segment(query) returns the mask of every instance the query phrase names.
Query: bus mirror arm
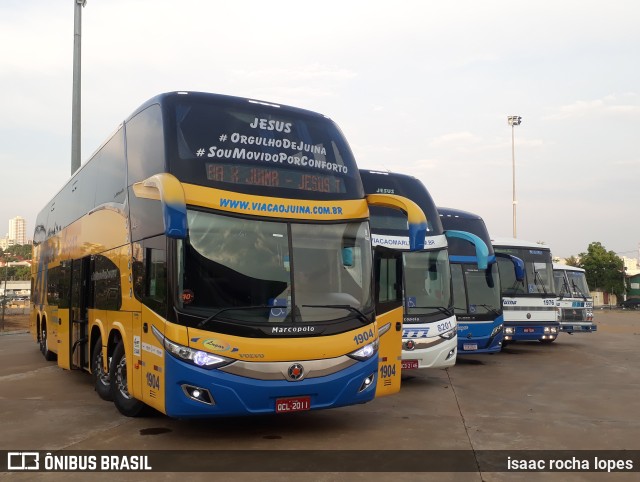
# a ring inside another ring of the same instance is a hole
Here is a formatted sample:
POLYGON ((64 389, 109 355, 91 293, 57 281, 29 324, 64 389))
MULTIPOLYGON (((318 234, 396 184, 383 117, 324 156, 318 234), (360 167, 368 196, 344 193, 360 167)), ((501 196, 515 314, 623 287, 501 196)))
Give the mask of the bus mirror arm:
POLYGON ((150 177, 143 181, 136 183, 132 186, 134 194, 139 198, 153 199, 161 202, 162 207, 165 235, 171 238, 178 239, 185 239, 187 235, 187 226, 186 203, 184 191, 180 182, 175 176, 167 173, 161 173, 150 177))
POLYGON ((489 251, 487 245, 480 237, 468 232, 455 230, 446 230, 444 235, 448 238, 457 238, 465 240, 473 244, 475 248, 478 269, 487 269, 489 262, 489 251))
POLYGON ((402 211, 406 214, 409 227, 409 237, 410 251, 419 251, 424 249, 427 229, 427 220, 425 214, 418 204, 411 200, 402 196, 390 194, 371 194, 366 196, 366 200, 368 205, 385 207, 402 211))

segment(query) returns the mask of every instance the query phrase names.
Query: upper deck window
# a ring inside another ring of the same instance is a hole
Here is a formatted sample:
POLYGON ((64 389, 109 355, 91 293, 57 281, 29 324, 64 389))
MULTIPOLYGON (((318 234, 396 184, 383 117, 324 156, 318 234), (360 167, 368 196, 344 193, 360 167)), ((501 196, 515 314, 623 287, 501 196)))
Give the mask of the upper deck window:
POLYGON ((360 199, 364 196, 358 171, 350 149, 336 125, 329 119, 300 110, 243 101, 223 101, 219 99, 193 98, 186 96, 177 100, 174 106, 175 138, 169 140, 173 147, 169 162, 170 171, 183 182, 252 194, 309 199, 360 199))

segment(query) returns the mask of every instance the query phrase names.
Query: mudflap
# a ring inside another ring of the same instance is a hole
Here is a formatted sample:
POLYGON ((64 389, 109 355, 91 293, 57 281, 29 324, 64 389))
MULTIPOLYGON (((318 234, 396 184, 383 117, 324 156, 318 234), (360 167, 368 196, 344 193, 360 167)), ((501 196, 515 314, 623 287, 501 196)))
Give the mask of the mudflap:
POLYGON ((403 308, 401 306, 386 313, 377 316, 377 320, 378 332, 380 337, 379 342, 378 377, 375 396, 380 397, 394 394, 400 392, 401 382, 402 360, 402 330, 403 308))

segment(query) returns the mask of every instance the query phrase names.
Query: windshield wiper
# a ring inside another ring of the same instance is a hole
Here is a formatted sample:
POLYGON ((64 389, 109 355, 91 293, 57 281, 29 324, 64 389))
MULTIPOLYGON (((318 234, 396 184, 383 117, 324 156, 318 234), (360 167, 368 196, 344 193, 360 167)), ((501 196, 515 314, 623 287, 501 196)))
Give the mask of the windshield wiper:
POLYGON ((575 282, 575 281, 572 280, 571 283, 574 290, 586 301, 587 297, 585 293, 579 288, 575 282))
POLYGON ((561 289, 560 288, 559 298, 562 299, 564 298, 565 294, 570 294, 571 291, 566 280, 566 278, 563 282, 561 289))
POLYGON ((416 309, 434 309, 448 316, 452 316, 454 314, 451 308, 447 308, 440 306, 412 306, 409 308, 416 309))
POLYGON ((278 308, 277 306, 267 305, 254 305, 252 306, 245 306, 227 307, 219 309, 211 315, 205 318, 197 324, 197 328, 201 328, 217 318, 219 314, 227 311, 238 310, 266 309, 278 308))
POLYGON ((476 306, 479 306, 485 308, 488 312, 492 313, 497 316, 500 314, 496 309, 486 304, 476 304, 476 306))
POLYGON ((367 317, 363 312, 356 308, 350 305, 302 305, 302 307, 320 308, 337 309, 342 309, 347 310, 357 315, 358 319, 364 323, 362 324, 369 324, 373 321, 367 317))
POLYGON ((534 281, 536 284, 536 286, 541 286, 543 291, 545 295, 547 295, 547 291, 546 290, 545 285, 539 273, 539 272, 534 270, 534 281))

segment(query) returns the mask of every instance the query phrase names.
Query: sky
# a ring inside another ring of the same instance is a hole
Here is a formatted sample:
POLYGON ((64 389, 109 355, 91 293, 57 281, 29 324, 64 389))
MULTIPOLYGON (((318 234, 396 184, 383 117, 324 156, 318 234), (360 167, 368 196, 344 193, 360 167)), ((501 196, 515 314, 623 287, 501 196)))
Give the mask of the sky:
MULTIPOLYGON (((421 179, 438 205, 471 211, 483 217, 493 237, 513 236, 512 184, 514 154, 518 238, 547 243, 555 256, 566 257, 584 252, 595 240, 620 255, 638 257, 640 237, 640 1, 544 0, 531 1, 465 0, 325 0, 318 2, 295 0, 174 1, 158 0, 88 0, 82 11, 82 159, 83 163, 141 103, 162 92, 181 90, 203 91, 252 98, 310 109, 332 118, 341 127, 361 168, 398 171, 421 179), (522 116, 522 123, 512 130, 507 121, 509 115, 522 116)), ((27 232, 33 232, 36 215, 70 177, 74 20, 74 0, 1 0, 0 5, 0 211, 0 237, 8 231, 8 220, 19 215, 27 220, 27 232)))

